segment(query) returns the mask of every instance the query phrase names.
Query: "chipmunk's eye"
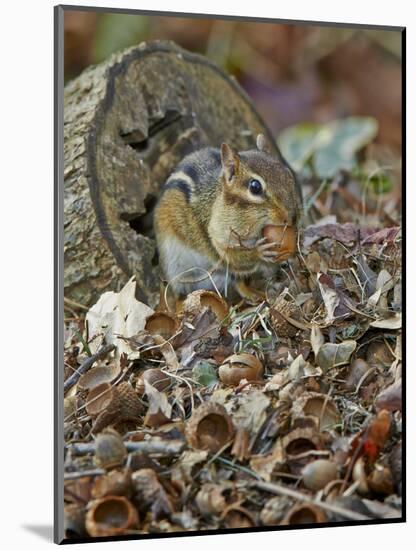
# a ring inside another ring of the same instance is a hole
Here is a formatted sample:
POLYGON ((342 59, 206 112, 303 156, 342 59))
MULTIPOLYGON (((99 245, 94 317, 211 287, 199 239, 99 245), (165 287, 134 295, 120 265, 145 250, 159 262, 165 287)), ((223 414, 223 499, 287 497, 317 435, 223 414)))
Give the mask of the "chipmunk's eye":
POLYGON ((262 185, 259 180, 255 179, 251 179, 248 186, 249 190, 253 195, 257 195, 258 196, 262 194, 263 193, 263 189, 262 185))

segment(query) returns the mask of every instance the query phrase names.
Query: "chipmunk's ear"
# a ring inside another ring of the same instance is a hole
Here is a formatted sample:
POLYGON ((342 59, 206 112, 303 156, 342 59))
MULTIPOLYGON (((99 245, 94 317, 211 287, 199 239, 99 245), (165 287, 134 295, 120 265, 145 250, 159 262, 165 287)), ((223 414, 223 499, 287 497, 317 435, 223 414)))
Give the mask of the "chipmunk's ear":
POLYGON ((227 183, 231 183, 234 178, 238 172, 240 163, 240 158, 237 152, 235 152, 227 143, 222 143, 221 148, 221 160, 223 171, 224 176, 227 183))
POLYGON ((258 134, 257 137, 256 142, 257 148, 258 150, 266 153, 270 153, 270 149, 267 143, 265 136, 262 134, 258 134))

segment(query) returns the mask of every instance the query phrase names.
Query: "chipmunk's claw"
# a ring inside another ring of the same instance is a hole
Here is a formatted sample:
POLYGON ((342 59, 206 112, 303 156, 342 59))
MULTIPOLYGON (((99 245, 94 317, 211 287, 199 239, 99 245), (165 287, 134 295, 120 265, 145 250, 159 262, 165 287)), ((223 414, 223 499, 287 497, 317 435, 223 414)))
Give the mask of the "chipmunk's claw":
POLYGON ((267 262, 275 262, 279 256, 280 253, 277 250, 280 244, 281 243, 275 242, 268 242, 264 237, 256 241, 255 247, 261 260, 267 262))

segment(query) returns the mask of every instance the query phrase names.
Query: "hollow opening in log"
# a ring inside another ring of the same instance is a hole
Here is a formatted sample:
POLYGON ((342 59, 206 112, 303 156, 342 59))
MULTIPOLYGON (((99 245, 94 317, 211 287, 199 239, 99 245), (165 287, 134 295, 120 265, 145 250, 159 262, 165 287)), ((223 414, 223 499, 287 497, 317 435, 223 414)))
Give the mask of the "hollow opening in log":
POLYGON ((131 228, 137 233, 144 235, 151 238, 155 237, 154 233, 153 224, 153 217, 154 209, 156 205, 158 199, 155 194, 148 194, 145 198, 143 202, 145 208, 145 212, 139 215, 122 213, 120 214, 120 218, 128 223, 131 228))
MULTIPOLYGON (((158 198, 156 194, 148 194, 145 198, 143 202, 146 211, 142 214, 138 215, 123 213, 120 214, 120 219, 128 223, 129 227, 137 233, 153 239, 155 238, 153 223, 154 211, 158 198)), ((157 249, 155 249, 155 253, 151 259, 151 263, 154 268, 159 265, 159 255, 157 249)))

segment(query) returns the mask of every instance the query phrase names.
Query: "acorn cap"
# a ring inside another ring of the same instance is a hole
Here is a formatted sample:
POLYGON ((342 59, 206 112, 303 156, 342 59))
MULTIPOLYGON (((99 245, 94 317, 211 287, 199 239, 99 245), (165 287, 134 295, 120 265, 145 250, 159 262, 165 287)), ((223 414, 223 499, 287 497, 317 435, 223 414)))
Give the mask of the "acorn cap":
POLYGON ((145 386, 144 381, 148 382, 151 385, 159 391, 163 391, 169 387, 171 383, 171 378, 164 372, 161 369, 155 368, 151 369, 148 369, 142 372, 138 378, 136 384, 136 391, 139 395, 143 395, 145 392, 145 386))
POLYGON ((232 504, 226 507, 221 516, 223 522, 227 528, 250 528, 256 525, 255 519, 252 513, 237 503, 236 504, 232 504))
POLYGON ((145 330, 154 335, 159 335, 167 340, 173 336, 177 331, 179 326, 179 322, 177 316, 169 312, 161 311, 157 311, 147 318, 145 326, 145 330))
POLYGON ((291 509, 290 509, 280 524, 283 525, 312 524, 326 522, 327 520, 326 514, 319 507, 305 503, 294 505, 291 509))
POLYGON ((218 452, 225 444, 231 440, 234 434, 234 428, 231 419, 223 406, 217 403, 210 402, 206 402, 196 409, 186 425, 186 435, 188 442, 194 449, 207 450, 213 453, 218 452))
POLYGON ((315 392, 304 392, 292 405, 292 417, 295 419, 301 417, 312 417, 320 431, 326 431, 334 428, 341 421, 341 417, 337 407, 333 400, 327 396, 327 395, 315 392))
POLYGON ((78 381, 77 387, 81 389, 87 390, 91 390, 102 384, 107 383, 111 383, 117 377, 120 372, 120 367, 115 364, 110 365, 100 366, 95 366, 80 377, 78 381))
POLYGON ((108 496, 92 502, 92 504, 87 513, 85 524, 88 534, 93 537, 110 536, 118 536, 126 533, 130 530, 139 528, 139 516, 137 510, 129 500, 122 496, 108 496))
POLYGON ((114 397, 113 387, 108 382, 100 384, 88 392, 88 395, 86 401, 86 411, 90 416, 95 417, 108 408, 114 397))
POLYGON ((229 312, 229 308, 227 304, 216 292, 205 290, 198 290, 189 294, 183 303, 183 311, 186 316, 194 317, 196 315, 205 307, 210 308, 216 316, 219 321, 223 321, 229 312))
POLYGON ((295 336, 299 329, 285 319, 288 318, 295 318, 298 314, 299 309, 294 303, 286 300, 282 293, 276 300, 270 310, 270 322, 277 336, 284 338, 291 338, 295 336))
POLYGON ((138 398, 137 394, 132 387, 129 382, 123 382, 117 386, 117 390, 119 395, 120 406, 121 412, 121 417, 123 421, 128 420, 137 420, 143 410, 143 407, 138 398))
POLYGON ((101 431, 106 427, 112 424, 117 424, 128 420, 137 421, 143 409, 143 405, 139 401, 138 396, 134 390, 128 382, 124 382, 115 387, 113 385, 111 392, 111 400, 106 405, 105 409, 101 411, 96 419, 92 429, 93 433, 97 433, 101 431))
POLYGON ((319 450, 322 446, 322 440, 320 434, 315 429, 309 428, 297 428, 288 433, 282 440, 283 448, 288 457, 295 457, 311 450, 319 450))

